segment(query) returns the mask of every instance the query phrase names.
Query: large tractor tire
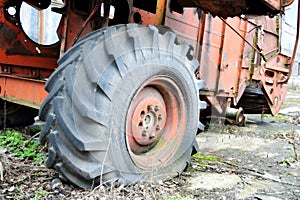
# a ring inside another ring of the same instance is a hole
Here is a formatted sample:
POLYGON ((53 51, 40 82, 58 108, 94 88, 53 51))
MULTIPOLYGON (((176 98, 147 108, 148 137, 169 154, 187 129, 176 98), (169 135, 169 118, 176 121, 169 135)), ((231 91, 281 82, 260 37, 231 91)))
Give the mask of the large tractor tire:
POLYGON ((48 158, 46 162, 47 167, 55 168, 65 179, 83 188, 91 188, 101 184, 114 185, 125 184, 131 184, 141 181, 148 181, 165 180, 178 175, 188 166, 192 152, 197 146, 195 136, 197 131, 199 115, 199 105, 205 105, 199 101, 199 95, 194 73, 198 65, 197 60, 188 60, 189 45, 175 45, 176 35, 170 31, 161 35, 156 27, 146 27, 132 24, 111 27, 91 33, 80 41, 60 59, 58 68, 49 79, 45 87, 49 94, 42 106, 39 113, 40 119, 45 120, 46 124, 40 135, 41 142, 48 145, 48 158))

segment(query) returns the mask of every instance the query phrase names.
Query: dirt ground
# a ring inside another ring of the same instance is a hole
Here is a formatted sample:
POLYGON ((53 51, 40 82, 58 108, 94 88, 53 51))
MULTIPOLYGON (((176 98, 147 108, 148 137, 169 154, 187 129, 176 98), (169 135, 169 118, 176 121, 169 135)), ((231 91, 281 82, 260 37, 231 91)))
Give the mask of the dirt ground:
POLYGON ((198 135, 197 139, 201 153, 193 157, 191 167, 181 175, 165 182, 138 184, 124 187, 112 188, 97 187, 93 190, 83 190, 61 181, 55 171, 45 168, 44 164, 38 164, 28 160, 21 160, 2 150, 0 154, 1 158, 6 164, 2 182, 0 179, 0 199, 171 199, 246 199, 266 200, 289 199, 300 199, 300 127, 299 123, 300 117, 300 92, 290 91, 282 108, 281 114, 275 117, 267 115, 262 119, 260 115, 251 115, 247 116, 250 123, 243 127, 219 124, 211 124, 209 130, 198 135))

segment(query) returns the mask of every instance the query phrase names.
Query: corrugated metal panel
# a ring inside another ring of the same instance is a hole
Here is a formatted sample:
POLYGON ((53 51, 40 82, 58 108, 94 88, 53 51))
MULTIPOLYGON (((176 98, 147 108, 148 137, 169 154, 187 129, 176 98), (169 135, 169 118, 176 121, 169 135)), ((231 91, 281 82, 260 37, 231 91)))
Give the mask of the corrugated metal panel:
POLYGON ((168 7, 166 15, 165 24, 167 26, 172 27, 172 30, 176 33, 178 38, 180 42, 184 42, 189 44, 193 46, 194 49, 198 48, 197 47, 197 39, 199 23, 198 14, 196 8, 184 8, 184 12, 183 14, 179 14, 175 12, 171 13, 168 7))
POLYGON ((223 90, 222 81, 221 82, 221 87, 219 87, 220 71, 219 72, 221 57, 222 57, 221 53, 224 34, 224 24, 219 18, 215 18, 211 15, 207 15, 206 19, 203 40, 203 44, 201 53, 200 66, 200 76, 205 82, 207 87, 211 90, 218 88, 223 90))
POLYGON ((60 14, 55 13, 51 11, 51 6, 47 9, 40 11, 37 10, 25 3, 23 3, 21 7, 20 16, 20 18, 24 32, 26 33, 28 37, 39 44, 50 45, 58 41, 58 38, 56 32, 61 16, 60 14))
MULTIPOLYGON (((292 5, 287 7, 285 13, 282 18, 282 25, 281 44, 281 53, 284 55, 291 57, 294 47, 296 35, 297 21, 297 13, 298 1, 294 1, 292 5)), ((298 47, 297 55, 295 59, 296 62, 300 62, 300 44, 298 47)))

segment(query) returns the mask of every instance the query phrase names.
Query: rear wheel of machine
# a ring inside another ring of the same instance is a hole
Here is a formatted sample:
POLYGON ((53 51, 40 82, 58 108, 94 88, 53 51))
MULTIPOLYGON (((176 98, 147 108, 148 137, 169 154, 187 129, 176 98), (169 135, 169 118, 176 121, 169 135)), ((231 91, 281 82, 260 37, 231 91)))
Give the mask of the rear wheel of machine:
POLYGON ((46 124, 40 135, 41 143, 48 143, 49 153, 46 165, 59 171, 64 178, 83 188, 89 188, 102 184, 130 184, 142 181, 150 181, 165 180, 181 173, 188 165, 192 151, 197 145, 195 137, 197 131, 199 115, 198 89, 195 83, 194 72, 198 65, 197 61, 187 59, 188 45, 175 45, 176 34, 167 31, 163 36, 155 27, 146 27, 133 24, 112 27, 92 33, 67 52, 60 61, 60 67, 52 75, 46 85, 46 89, 49 93, 40 110, 40 119, 45 120, 46 124))

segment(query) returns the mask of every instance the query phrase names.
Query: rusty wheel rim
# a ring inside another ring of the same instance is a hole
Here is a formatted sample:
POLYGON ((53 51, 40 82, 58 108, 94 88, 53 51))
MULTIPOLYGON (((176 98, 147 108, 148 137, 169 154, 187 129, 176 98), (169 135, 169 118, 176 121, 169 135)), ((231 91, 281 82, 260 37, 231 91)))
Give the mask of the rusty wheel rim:
POLYGON ((126 137, 127 147, 131 158, 137 167, 144 169, 151 169, 154 167, 161 167, 170 162, 170 161, 177 151, 182 142, 185 131, 186 123, 186 103, 184 100, 184 96, 175 81, 167 77, 157 77, 148 81, 139 88, 132 100, 127 113, 126 124, 126 137))

